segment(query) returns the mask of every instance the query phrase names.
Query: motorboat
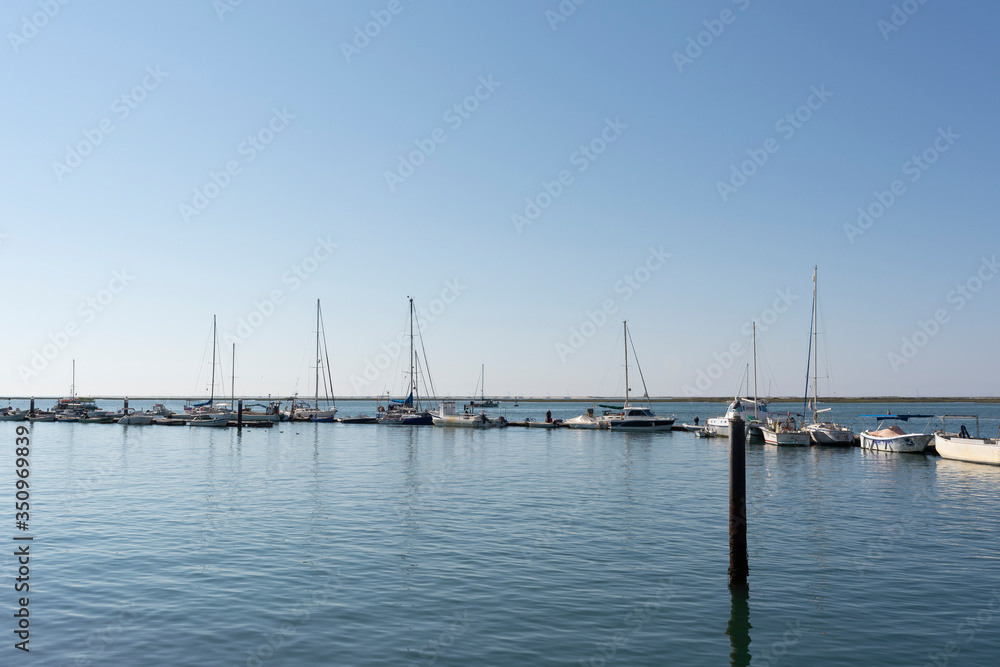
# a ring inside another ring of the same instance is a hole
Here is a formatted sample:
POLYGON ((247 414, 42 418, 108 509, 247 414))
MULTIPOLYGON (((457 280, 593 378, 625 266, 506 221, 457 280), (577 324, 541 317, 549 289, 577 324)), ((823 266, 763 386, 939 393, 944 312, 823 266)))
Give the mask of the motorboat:
POLYGON ((543 420, 539 421, 532 417, 526 417, 523 423, 524 426, 532 428, 541 428, 548 429, 557 428, 562 426, 562 420, 551 420, 547 421, 543 420))
POLYGON ((607 428, 608 425, 594 415, 594 408, 592 407, 587 409, 585 414, 569 419, 563 421, 563 425, 569 428, 578 429, 598 429, 607 428))
POLYGON ((352 417, 348 416, 349 417, 338 418, 338 421, 345 424, 377 424, 379 419, 363 414, 352 417))
POLYGON ((192 417, 188 420, 188 424, 193 427, 226 427, 230 421, 228 417, 209 414, 199 414, 192 417))
POLYGON ((876 414, 872 415, 860 415, 861 418, 875 418, 880 422, 875 429, 865 430, 858 435, 862 449, 890 452, 917 453, 924 452, 933 438, 935 434, 926 432, 930 424, 930 420, 923 432, 914 432, 906 431, 897 424, 891 422, 906 422, 910 419, 934 419, 934 415, 921 415, 907 414, 903 415, 885 414, 876 414))
POLYGON ((728 406, 724 416, 708 418, 704 426, 718 436, 728 437, 730 433, 730 420, 738 416, 746 423, 748 432, 752 433, 767 423, 760 419, 759 415, 767 416, 767 401, 763 399, 758 399, 743 397, 736 397, 728 406))
POLYGON ((810 436, 809 432, 799 428, 795 419, 790 413, 783 417, 771 417, 766 426, 761 426, 761 431, 765 444, 777 446, 808 446, 810 442, 810 436))
POLYGON ((934 436, 935 448, 938 454, 945 459, 992 465, 1000 465, 1000 430, 997 438, 979 437, 979 417, 964 415, 946 415, 941 418, 943 422, 942 429, 936 432, 934 436), (963 423, 958 433, 947 433, 947 419, 971 419, 976 421, 976 435, 972 437, 963 423))
POLYGON ((441 401, 438 413, 432 413, 432 422, 434 426, 472 428, 484 429, 507 426, 507 422, 504 417, 491 417, 483 411, 477 413, 470 411, 467 404, 463 413, 457 413, 455 406, 455 401, 451 400, 441 401))
POLYGON ((22 421, 26 419, 27 415, 27 411, 22 410, 11 407, 8 407, 0 411, 0 421, 22 421))
POLYGON ((154 415, 132 410, 127 414, 118 419, 117 423, 125 425, 148 425, 152 423, 154 415))

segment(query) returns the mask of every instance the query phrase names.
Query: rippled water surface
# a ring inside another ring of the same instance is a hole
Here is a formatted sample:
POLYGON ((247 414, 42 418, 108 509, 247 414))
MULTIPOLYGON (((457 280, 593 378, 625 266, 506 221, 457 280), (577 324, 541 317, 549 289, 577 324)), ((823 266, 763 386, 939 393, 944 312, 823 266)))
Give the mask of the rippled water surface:
MULTIPOLYGON (((418 427, 283 423, 273 429, 206 429, 36 422, 32 427, 31 655, 13 650, 14 560, 5 555, 1 664, 328 665, 711 665, 1000 664, 1000 468, 946 461, 932 456, 866 453, 856 448, 768 448, 752 442, 747 449, 750 597, 734 599, 728 590, 728 440, 700 440, 685 432, 638 434, 514 428, 487 431, 418 427)), ((13 545, 13 423, 1 422, 7 462, 0 470, 8 511, 0 537, 13 545)), ((508 417, 577 415, 587 406, 568 403, 507 405, 508 417)), ((721 405, 675 404, 656 407, 682 421, 722 414, 721 405)), ((1000 416, 995 406, 923 405, 895 409, 1000 416)), ((874 406, 838 405, 832 416, 850 424, 874 406)), ((340 414, 373 413, 373 406, 344 402, 340 414)))

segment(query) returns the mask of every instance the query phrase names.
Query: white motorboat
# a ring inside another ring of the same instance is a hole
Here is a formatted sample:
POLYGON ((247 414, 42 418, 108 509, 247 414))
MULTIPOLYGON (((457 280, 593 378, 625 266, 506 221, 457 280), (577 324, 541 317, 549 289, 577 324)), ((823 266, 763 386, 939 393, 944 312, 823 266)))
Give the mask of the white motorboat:
POLYGON ((548 429, 557 428, 562 426, 562 420, 543 421, 536 420, 532 417, 525 417, 524 426, 534 428, 543 428, 548 429))
POLYGON ((56 422, 56 415, 51 412, 38 411, 34 414, 28 414, 27 419, 31 422, 56 422))
POLYGON ((152 423, 154 415, 136 411, 133 410, 116 421, 120 424, 127 425, 148 425, 152 423))
MULTIPOLYGON (((625 354, 625 399, 622 406, 599 406, 607 409, 602 414, 602 420, 610 430, 644 431, 670 431, 675 420, 671 417, 662 417, 653 413, 651 403, 638 360, 636 355, 635 361, 643 387, 643 396, 646 403, 646 407, 630 404, 630 397, 628 355, 629 346, 632 342, 627 325, 627 321, 623 321, 624 348, 625 354)), ((633 342, 632 349, 635 357, 633 342)))
POLYGON ((765 444, 777 446, 808 446, 810 442, 810 436, 809 432, 799 428, 795 419, 792 415, 788 414, 783 418, 770 418, 766 426, 760 428, 765 444))
POLYGON ((942 417, 943 423, 942 430, 936 432, 934 436, 935 448, 938 454, 945 459, 1000 466, 1000 431, 997 438, 990 438, 980 437, 978 417, 965 415, 946 415, 942 417), (958 433, 947 433, 947 419, 971 419, 976 421, 976 434, 974 438, 967 430, 963 423, 958 433))
POLYGON ((586 413, 570 419, 564 420, 563 425, 569 428, 578 429, 596 429, 607 428, 607 425, 598 418, 594 416, 594 407, 588 408, 586 413))
POLYGON ((457 413, 455 406, 455 401, 448 400, 440 402, 440 407, 438 413, 432 413, 433 426, 452 427, 475 428, 483 429, 506 426, 507 422, 502 416, 494 418, 489 416, 483 411, 478 413, 468 411, 468 405, 464 413, 457 413))
POLYGON ((921 418, 933 419, 934 415, 918 415, 908 414, 904 415, 882 414, 880 415, 859 415, 863 418, 874 418, 880 420, 877 428, 863 431, 858 435, 862 449, 889 452, 916 453, 924 452, 934 437, 933 433, 921 432, 910 432, 906 431, 893 422, 887 426, 886 422, 898 421, 905 422, 910 419, 921 418))
POLYGON ((704 426, 718 436, 726 437, 730 436, 730 420, 737 416, 744 420, 748 428, 761 426, 764 422, 760 420, 758 415, 767 415, 767 401, 763 399, 756 399, 744 397, 737 397, 729 404, 725 416, 708 418, 704 426))
MULTIPOLYGON (((812 423, 803 427, 810 435, 811 443, 818 445, 853 445, 855 438, 852 428, 834 422, 818 420, 818 414, 832 410, 830 408, 818 409, 818 323, 817 282, 818 266, 814 266, 814 273, 812 278, 814 285, 810 339, 810 346, 812 354, 813 378, 812 423)), ((809 358, 807 354, 807 408, 808 400, 809 358)))
POLYGON ((702 427, 694 431, 696 437, 703 438, 709 438, 720 437, 714 432, 706 427, 702 427))
POLYGON ((0 412, 0 421, 22 421, 26 419, 27 415, 27 411, 26 411, 9 407, 0 412))

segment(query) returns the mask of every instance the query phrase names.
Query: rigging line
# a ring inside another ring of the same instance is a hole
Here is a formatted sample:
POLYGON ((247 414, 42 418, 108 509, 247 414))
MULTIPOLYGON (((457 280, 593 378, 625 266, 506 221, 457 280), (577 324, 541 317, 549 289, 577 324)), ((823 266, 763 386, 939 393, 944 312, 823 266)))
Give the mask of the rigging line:
POLYGON ((417 336, 420 343, 420 349, 424 359, 425 388, 427 388, 428 382, 430 391, 429 397, 437 396, 433 383, 426 354, 422 337, 422 332, 419 323, 419 318, 416 319, 417 336))
MULTIPOLYGON (((203 356, 201 361, 198 367, 198 372, 196 377, 196 381, 195 388, 192 394, 193 397, 199 393, 198 387, 201 383, 201 376, 204 371, 204 363, 207 355, 208 345, 203 348, 203 356)), ((212 338, 210 334, 210 341, 212 338)))
MULTIPOLYGON (((328 351, 325 329, 325 321, 322 315, 321 306, 319 306, 320 318, 320 328, 322 332, 323 342, 323 349, 325 361, 324 365, 326 369, 326 377, 324 377, 324 385, 329 381, 328 401, 331 401, 335 407, 335 395, 333 386, 330 359, 328 351)), ((327 392, 326 385, 323 390, 327 392)))
POLYGON ((636 361, 636 366, 639 372, 641 381, 643 385, 644 391, 644 396, 648 404, 650 409, 652 409, 651 402, 649 398, 648 393, 642 372, 641 367, 638 362, 638 358, 635 352, 634 346, 634 342, 630 333, 628 333, 629 342, 632 348, 633 354, 636 361))

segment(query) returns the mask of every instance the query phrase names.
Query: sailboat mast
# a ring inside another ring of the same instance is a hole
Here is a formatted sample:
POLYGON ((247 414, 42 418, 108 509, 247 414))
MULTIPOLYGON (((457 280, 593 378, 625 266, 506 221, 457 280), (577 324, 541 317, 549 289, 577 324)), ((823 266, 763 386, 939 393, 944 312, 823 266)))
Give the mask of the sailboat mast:
POLYGON ((232 347, 232 354, 233 364, 231 380, 231 402, 234 404, 231 407, 235 406, 235 341, 232 347))
POLYGON ((628 340, 627 321, 623 321, 625 361, 625 405, 628 405, 629 395, 628 363, 628 340))
POLYGON ((413 325, 414 313, 413 298, 409 296, 410 314, 410 368, 409 385, 410 385, 408 394, 411 395, 415 394, 416 384, 414 374, 414 344, 413 325))
POLYGON ((321 356, 320 339, 320 299, 317 299, 317 314, 316 347, 315 387, 314 407, 318 412, 318 398, 319 380, 321 356))
POLYGON ((756 421, 758 418, 758 394, 757 375, 756 352, 756 333, 755 322, 752 323, 753 339, 753 354, 754 376, 754 415, 756 421))
POLYGON ((210 399, 209 405, 214 405, 214 394, 215 372, 216 359, 217 337, 217 316, 213 314, 213 347, 212 370, 212 375, 210 399))
POLYGON ((482 364, 481 369, 481 402, 485 402, 485 393, 484 389, 485 385, 485 366, 486 365, 482 364))
POLYGON ((75 358, 72 361, 72 368, 71 391, 71 397, 74 398, 76 397, 75 390, 75 358))
POLYGON ((814 264, 814 270, 813 281, 814 285, 813 308, 813 353, 814 357, 813 362, 813 371, 814 375, 813 382, 813 391, 814 395, 813 402, 813 422, 816 422, 818 403, 818 317, 817 294, 817 280, 818 266, 814 264))

